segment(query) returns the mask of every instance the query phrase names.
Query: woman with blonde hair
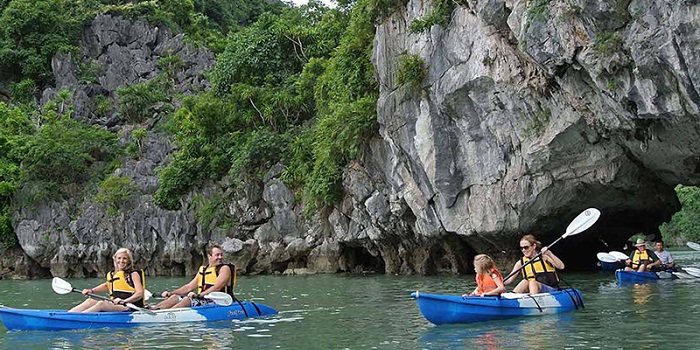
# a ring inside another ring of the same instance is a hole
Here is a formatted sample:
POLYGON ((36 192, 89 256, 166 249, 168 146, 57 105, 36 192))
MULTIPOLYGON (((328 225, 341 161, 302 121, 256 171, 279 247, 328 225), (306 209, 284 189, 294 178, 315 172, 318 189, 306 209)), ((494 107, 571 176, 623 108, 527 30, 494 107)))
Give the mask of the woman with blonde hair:
POLYGON ((557 269, 564 269, 565 265, 558 257, 545 247, 532 235, 529 234, 522 237, 520 241, 520 248, 524 256, 516 262, 511 273, 513 275, 504 282, 507 286, 519 276, 515 273, 520 270, 520 274, 523 278, 514 289, 513 291, 517 293, 528 293, 533 294, 551 292, 555 290, 559 283, 559 278, 556 272, 557 269), (540 251, 541 256, 537 256, 540 251))
POLYGON ((495 266, 495 264, 491 257, 485 254, 480 254, 474 257, 474 269, 476 273, 476 277, 475 278, 477 285, 473 292, 468 295, 473 296, 484 296, 499 295, 505 291, 505 287, 503 281, 503 277, 495 266))
POLYGON ((133 260, 132 254, 128 248, 119 248, 113 256, 114 270, 107 273, 105 282, 93 288, 82 290, 82 294, 86 296, 95 293, 109 292, 111 301, 99 301, 89 298, 80 304, 72 308, 69 312, 89 312, 112 311, 129 311, 130 309, 124 305, 130 303, 140 307, 145 306, 143 301, 145 286, 145 279, 141 270, 136 270, 132 268, 133 260))

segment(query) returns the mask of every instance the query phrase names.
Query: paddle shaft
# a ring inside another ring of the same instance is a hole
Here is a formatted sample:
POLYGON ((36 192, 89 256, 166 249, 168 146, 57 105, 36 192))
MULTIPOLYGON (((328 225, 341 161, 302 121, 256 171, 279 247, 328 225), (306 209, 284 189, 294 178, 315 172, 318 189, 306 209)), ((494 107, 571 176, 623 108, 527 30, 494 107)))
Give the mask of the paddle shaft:
MULTIPOLYGON (((528 265, 534 262, 537 258, 541 257, 543 253, 541 251, 537 254, 531 259, 524 264, 521 265, 521 267, 514 271, 513 271, 507 276, 502 281, 506 281, 510 278, 515 275, 528 265)), ((546 247, 548 250, 554 245, 562 239, 565 237, 563 235, 546 247)))

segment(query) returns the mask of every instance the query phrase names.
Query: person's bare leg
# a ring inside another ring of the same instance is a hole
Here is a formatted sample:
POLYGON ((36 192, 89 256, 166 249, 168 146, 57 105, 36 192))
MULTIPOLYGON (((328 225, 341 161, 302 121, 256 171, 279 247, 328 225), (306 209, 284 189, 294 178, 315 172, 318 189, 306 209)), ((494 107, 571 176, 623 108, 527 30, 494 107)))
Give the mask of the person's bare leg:
POLYGON ((152 309, 158 310, 159 309, 166 309, 173 308, 179 301, 179 297, 176 295, 171 295, 171 296, 152 307, 152 309))
POLYGON ((101 301, 84 311, 87 312, 92 312, 115 311, 125 311, 129 310, 129 308, 125 306, 120 305, 116 305, 109 301, 101 301))
POLYGON ((638 270, 638 272, 645 272, 646 270, 646 266, 647 265, 644 264, 640 265, 640 266, 638 270))
POLYGON ((171 308, 179 308, 190 307, 191 305, 191 301, 189 297, 183 297, 182 300, 181 300, 174 306, 171 308))
POLYGON ((518 284, 514 289, 513 292, 516 293, 527 293, 528 291, 528 281, 526 280, 521 280, 518 284))
POLYGON ((67 311, 72 312, 82 312, 93 306, 98 303, 98 301, 93 299, 88 298, 80 304, 67 311))
POLYGON ((530 294, 538 294, 540 290, 540 284, 539 282, 535 280, 530 280, 532 281, 529 281, 528 287, 530 294))

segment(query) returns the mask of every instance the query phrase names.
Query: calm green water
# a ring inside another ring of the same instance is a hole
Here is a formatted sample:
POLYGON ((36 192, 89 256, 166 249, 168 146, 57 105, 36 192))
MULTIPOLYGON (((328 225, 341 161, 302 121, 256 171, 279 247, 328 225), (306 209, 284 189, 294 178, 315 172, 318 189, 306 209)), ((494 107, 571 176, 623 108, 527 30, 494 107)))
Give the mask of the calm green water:
MULTIPOLYGON (((45 332, 8 332, 0 325, 0 349, 187 349, 251 349, 256 348, 275 349, 510 349, 514 348, 599 349, 644 349, 693 347, 700 343, 700 279, 665 281, 641 285, 617 286, 612 272, 568 273, 563 276, 566 281, 583 292, 586 308, 572 313, 463 325, 435 327, 423 319, 409 293, 417 289, 425 292, 460 293, 474 288, 473 276, 453 276, 423 277, 328 275, 301 277, 264 276, 240 278, 237 290, 240 297, 267 304, 280 310, 280 314, 272 319, 202 324, 185 324, 169 328, 153 326, 138 327, 134 329, 45 332)), ((78 294, 58 295, 51 291, 50 280, 14 281, 0 279, 0 304, 20 308, 67 308, 83 300, 78 294)), ((172 288, 186 282, 184 278, 152 278, 148 280, 148 288, 154 292, 172 288)), ((689 266, 700 267, 700 252, 675 252, 677 259, 689 266)), ((69 280, 77 288, 93 286, 100 280, 69 280)))

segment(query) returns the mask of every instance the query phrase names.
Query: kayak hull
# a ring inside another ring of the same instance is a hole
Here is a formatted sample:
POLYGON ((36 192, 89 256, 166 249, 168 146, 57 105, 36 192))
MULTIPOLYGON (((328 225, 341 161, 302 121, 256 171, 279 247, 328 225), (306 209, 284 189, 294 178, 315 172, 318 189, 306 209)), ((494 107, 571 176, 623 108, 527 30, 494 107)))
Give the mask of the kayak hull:
POLYGON ((599 265, 602 270, 610 271, 614 271, 618 269, 624 268, 625 265, 623 263, 615 262, 605 262, 601 261, 600 260, 599 265))
POLYGON ((583 307, 583 298, 579 290, 570 288, 554 292, 529 295, 525 294, 507 293, 500 297, 479 297, 475 296, 465 297, 453 295, 441 295, 416 292, 410 294, 416 301, 420 311, 427 320, 436 325, 479 322, 525 316, 536 316, 569 312, 583 307))
POLYGON ((658 272, 648 272, 626 271, 621 269, 615 271, 616 277, 618 282, 623 283, 644 283, 653 282, 662 279, 674 279, 678 277, 669 272, 662 271, 657 273, 658 272))
POLYGON ((0 318, 7 329, 11 331, 20 330, 55 330, 109 328, 124 328, 150 324, 218 321, 268 316, 277 314, 276 310, 266 305, 250 302, 242 302, 228 306, 210 305, 187 308, 156 310, 150 314, 138 311, 134 312, 87 312, 83 313, 60 310, 17 309, 4 307, 0 307, 0 318))

